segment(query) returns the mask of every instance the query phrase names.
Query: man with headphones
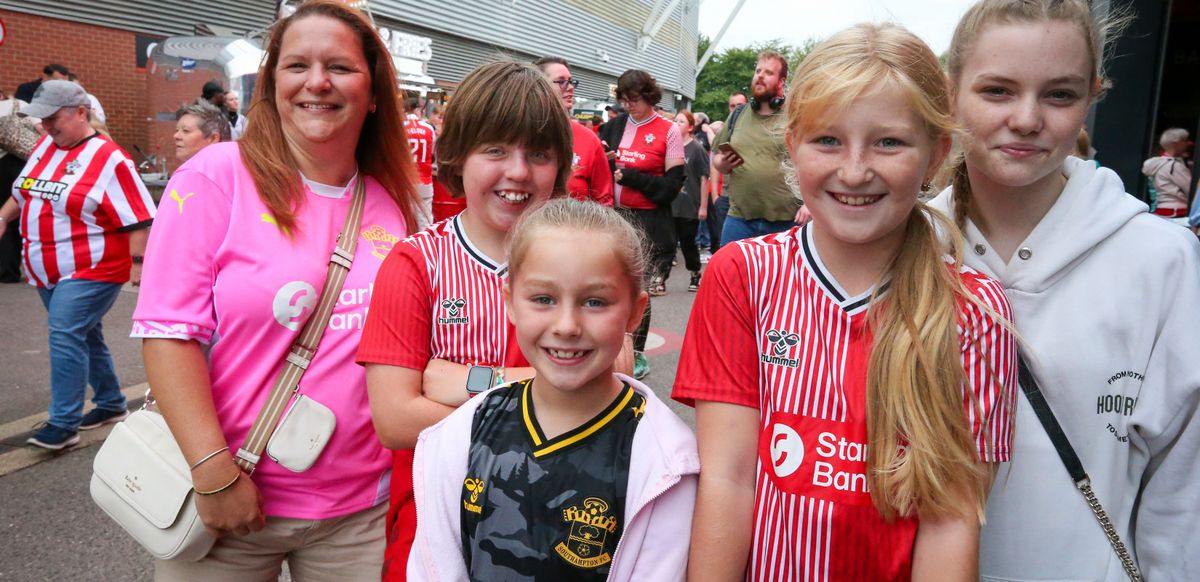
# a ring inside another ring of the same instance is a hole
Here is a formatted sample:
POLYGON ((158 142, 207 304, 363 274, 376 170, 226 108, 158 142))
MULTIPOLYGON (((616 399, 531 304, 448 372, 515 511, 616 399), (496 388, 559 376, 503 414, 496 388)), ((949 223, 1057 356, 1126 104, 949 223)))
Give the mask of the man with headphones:
POLYGON ((714 144, 712 164, 717 171, 727 175, 725 190, 730 206, 720 239, 722 245, 738 240, 783 231, 795 225, 801 204, 785 181, 782 163, 788 155, 784 139, 785 131, 784 96, 789 64, 781 54, 768 50, 758 55, 755 73, 751 85, 751 99, 749 105, 741 105, 732 110, 714 144))

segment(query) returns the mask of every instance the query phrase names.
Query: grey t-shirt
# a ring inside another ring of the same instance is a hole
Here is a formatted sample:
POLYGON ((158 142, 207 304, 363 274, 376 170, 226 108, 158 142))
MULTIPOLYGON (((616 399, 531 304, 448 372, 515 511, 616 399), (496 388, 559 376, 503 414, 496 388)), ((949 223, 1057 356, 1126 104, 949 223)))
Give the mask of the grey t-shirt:
POLYGON ((681 192, 672 203, 672 217, 681 218, 697 219, 701 196, 701 180, 708 176, 710 166, 708 153, 697 139, 685 144, 684 150, 685 160, 684 166, 685 172, 685 181, 681 192))

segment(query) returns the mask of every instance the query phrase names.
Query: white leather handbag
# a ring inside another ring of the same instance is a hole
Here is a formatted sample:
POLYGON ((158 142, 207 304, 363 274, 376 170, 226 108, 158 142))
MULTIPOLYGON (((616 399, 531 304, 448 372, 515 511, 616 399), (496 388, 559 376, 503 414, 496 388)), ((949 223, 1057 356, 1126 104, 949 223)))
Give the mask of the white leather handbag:
POLYGON ((96 504, 154 556, 163 560, 175 559, 195 561, 206 556, 216 541, 198 517, 189 467, 163 417, 156 412, 142 408, 115 426, 95 457, 90 488, 91 495, 96 504))

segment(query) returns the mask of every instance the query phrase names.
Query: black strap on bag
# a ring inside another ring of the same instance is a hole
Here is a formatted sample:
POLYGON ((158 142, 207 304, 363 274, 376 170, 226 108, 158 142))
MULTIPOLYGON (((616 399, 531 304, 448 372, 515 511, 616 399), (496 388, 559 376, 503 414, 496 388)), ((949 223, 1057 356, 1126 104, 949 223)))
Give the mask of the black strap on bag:
POLYGON ((1085 499, 1104 532, 1130 580, 1134 582, 1142 582, 1143 578, 1126 547, 1092 489, 1090 480, 1079 458, 1041 391, 1039 386, 1023 356, 1018 352, 1018 371, 1019 383, 1027 399, 1053 444, 1070 477, 1085 499))

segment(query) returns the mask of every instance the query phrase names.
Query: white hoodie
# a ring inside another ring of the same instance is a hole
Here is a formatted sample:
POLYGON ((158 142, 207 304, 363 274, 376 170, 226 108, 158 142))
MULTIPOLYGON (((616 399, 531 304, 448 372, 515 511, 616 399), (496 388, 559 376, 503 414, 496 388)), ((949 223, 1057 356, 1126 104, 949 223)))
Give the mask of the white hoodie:
MULTIPOLYGON (((1151 582, 1200 580, 1200 420, 1195 419, 1200 391, 1200 246, 1189 231, 1149 215, 1146 206, 1127 194, 1115 172, 1075 158, 1067 158, 1062 169, 1070 180, 1057 201, 1006 265, 971 221, 966 224, 966 264, 1000 281, 1008 294, 1031 367, 1049 403, 1090 476, 1094 490, 1146 577, 1151 582)), ((1122 581, 1127 577, 1096 520, 1073 483, 1024 396, 1019 399, 1012 461, 1002 465, 991 492, 981 546, 981 577, 989 581, 1122 581)), ((953 216, 949 188, 930 203, 953 216)))

